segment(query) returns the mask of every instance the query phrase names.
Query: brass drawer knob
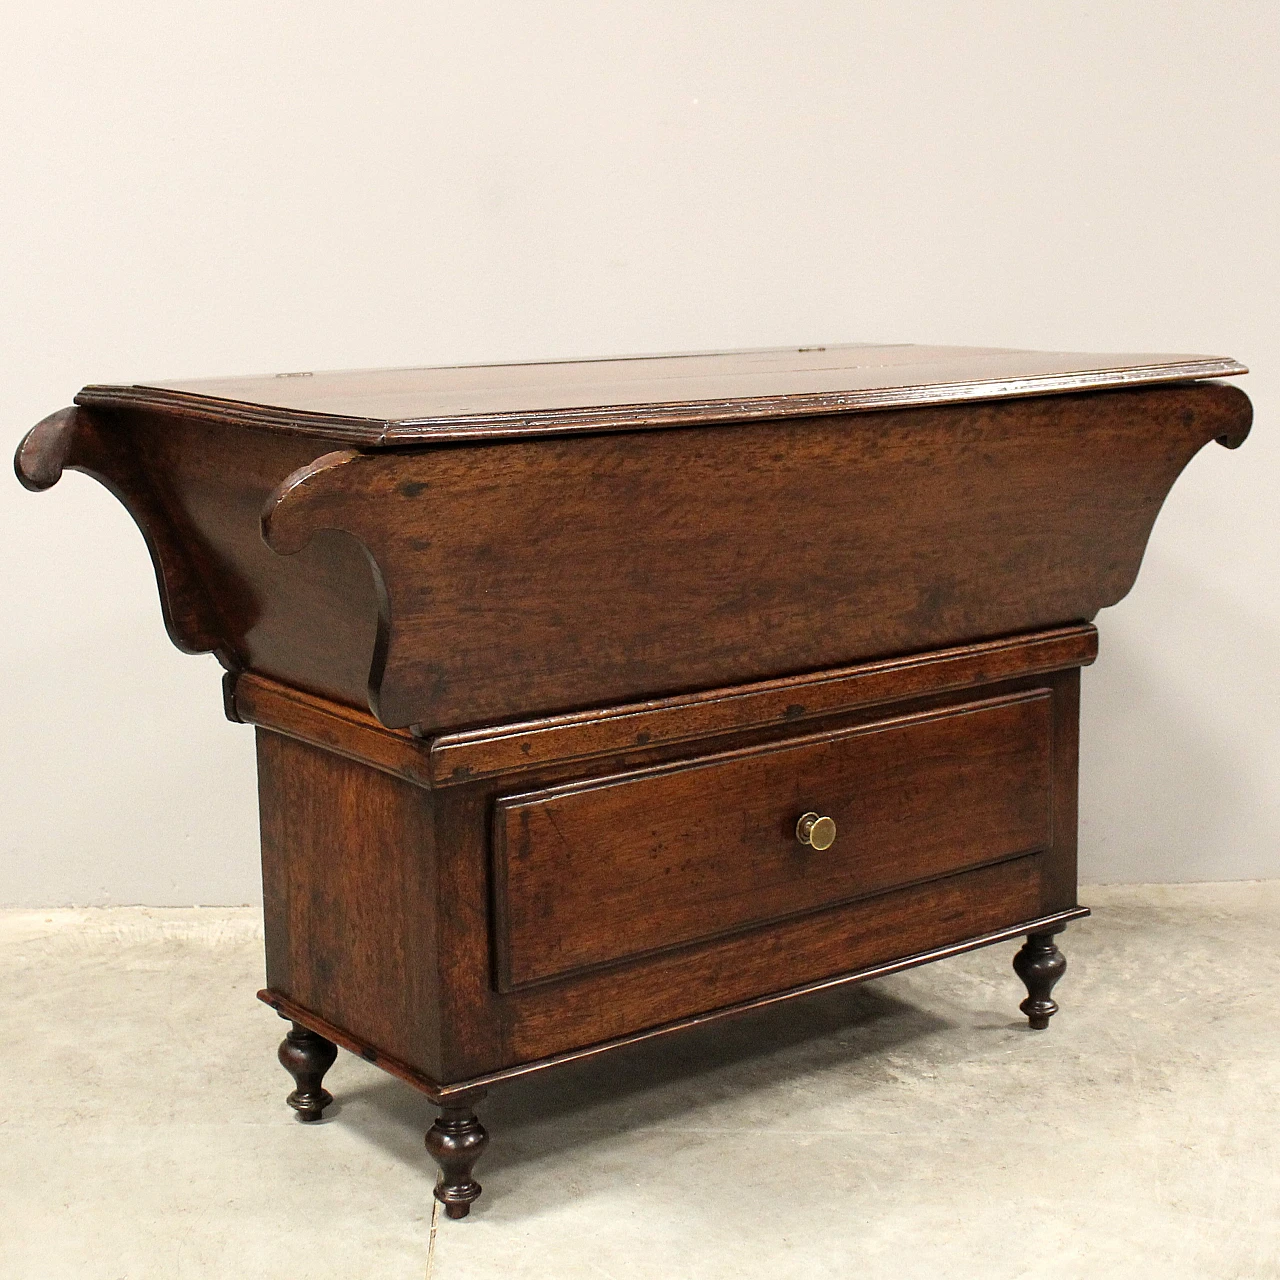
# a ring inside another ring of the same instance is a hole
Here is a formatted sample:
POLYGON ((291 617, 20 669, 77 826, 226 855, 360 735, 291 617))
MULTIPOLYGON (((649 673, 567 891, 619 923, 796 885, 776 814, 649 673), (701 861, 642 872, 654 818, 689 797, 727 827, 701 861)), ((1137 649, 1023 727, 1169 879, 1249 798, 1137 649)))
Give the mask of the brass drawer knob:
POLYGON ((833 819, 827 816, 821 816, 814 812, 808 812, 801 816, 797 823, 796 836, 801 843, 819 851, 828 849, 834 842, 837 832, 836 825, 833 819))

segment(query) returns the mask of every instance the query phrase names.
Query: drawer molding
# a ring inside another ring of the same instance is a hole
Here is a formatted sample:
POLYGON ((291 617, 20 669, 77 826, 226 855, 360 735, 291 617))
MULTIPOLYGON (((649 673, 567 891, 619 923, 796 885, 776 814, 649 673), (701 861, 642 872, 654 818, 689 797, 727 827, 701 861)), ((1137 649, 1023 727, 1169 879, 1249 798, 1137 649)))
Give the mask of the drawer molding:
POLYGON ((1097 656, 1097 631, 1088 623, 930 652, 907 655, 841 669, 530 721, 439 735, 430 741, 430 780, 438 787, 661 747, 768 727, 800 724, 804 721, 886 703, 956 691, 1009 679, 1041 675, 1091 664, 1097 656))
POLYGON ((901 881, 891 886, 848 895, 756 920, 747 921, 688 939, 627 952, 614 958, 583 964, 544 976, 521 981, 510 981, 508 971, 500 958, 498 969, 501 976, 497 989, 503 995, 517 995, 611 970, 624 968, 679 951, 716 944, 757 931, 766 930, 802 919, 838 912, 861 903, 869 903, 954 877, 1012 864, 1042 855, 1045 845, 966 864, 960 871, 945 871, 901 881))
POLYGON ((1091 664, 1097 655, 1097 631, 1088 623, 923 653, 912 654, 846 668, 676 696, 422 738, 407 729, 387 729, 368 712, 336 703, 254 672, 231 671, 224 676, 224 701, 228 719, 277 731, 425 787, 438 789, 621 756, 636 759, 663 749, 777 727, 801 727, 807 722, 895 702, 963 691, 1000 681, 1042 676, 1091 664))
POLYGON ((1043 852, 1053 844, 1053 698, 1049 689, 1032 689, 657 766, 499 798, 491 821, 496 989, 505 994, 692 947, 1043 852), (843 832, 831 852, 817 854, 796 842, 794 827, 807 798, 834 806, 843 832), (716 825, 721 809, 743 817, 722 831, 716 825), (697 833, 703 821, 712 832, 704 843, 697 833))

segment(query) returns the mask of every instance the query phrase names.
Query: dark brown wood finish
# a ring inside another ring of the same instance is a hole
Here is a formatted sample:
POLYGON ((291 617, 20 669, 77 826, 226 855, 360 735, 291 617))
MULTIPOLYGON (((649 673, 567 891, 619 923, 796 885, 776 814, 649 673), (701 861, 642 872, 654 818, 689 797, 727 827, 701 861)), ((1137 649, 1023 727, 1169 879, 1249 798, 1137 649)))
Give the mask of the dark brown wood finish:
POLYGON ((281 1064, 294 1078, 295 1088, 285 1100, 297 1113, 300 1120, 310 1122, 319 1121, 325 1108, 333 1102, 332 1096, 322 1086, 323 1078, 336 1059, 338 1050, 336 1044, 296 1020, 279 1047, 278 1056, 281 1064))
POLYGON ((471 1204, 480 1196, 483 1187, 471 1176, 474 1166, 488 1144, 489 1136, 468 1104, 467 1106, 443 1106, 440 1115, 426 1134, 425 1145, 440 1169, 440 1176, 434 1191, 435 1198, 444 1205, 447 1217, 460 1220, 469 1214, 471 1204))
POLYGON ((973 688, 1007 678, 1047 674, 1091 664, 1097 656, 1097 629, 1083 624, 1044 633, 1012 637, 834 671, 511 724, 488 729, 423 737, 404 730, 389 730, 372 716, 251 673, 227 675, 227 717, 269 728, 423 785, 439 788, 497 776, 508 777, 566 763, 581 764, 719 739, 757 729, 794 729, 840 711, 973 688))
MULTIPOLYGON (((697 944, 656 952, 618 965, 587 971, 568 981, 537 984, 511 994, 504 1003, 505 1056, 510 1059, 554 1053, 572 1047, 585 1034, 602 1040, 657 1020, 749 998, 785 969, 798 984, 844 969, 878 964, 899 947, 904 951, 925 950, 996 928, 999 914, 1047 915, 1076 907, 1075 858, 1076 757, 1069 750, 1076 728, 1060 710, 1074 708, 1079 673, 1071 670, 1049 678, 1053 690, 1051 811, 1071 816, 1068 824, 1055 823, 1047 850, 998 865, 879 894, 697 944)), ((483 805, 451 807, 473 788, 451 788, 439 794, 444 811, 457 816, 459 834, 472 850, 466 865, 477 866, 488 851, 482 833, 483 805)), ((695 879, 654 890, 653 914, 681 911, 684 893, 701 883, 695 879)), ((920 761, 920 772, 907 771, 901 778, 904 815, 918 803, 927 806, 927 792, 915 792, 929 772, 929 761, 920 761)), ((888 718, 881 707, 839 718, 831 725, 869 723, 888 718)), ((1041 679, 993 685, 992 695, 1026 692, 1047 683, 1041 679)), ((929 710, 960 702, 955 694, 930 701, 929 710)), ((771 841, 774 832, 764 831, 760 840, 771 841)))
POLYGON ((496 1085, 675 1034, 693 1027, 702 1027, 835 988, 868 981, 1014 939, 1033 930, 1042 931, 1091 915, 1089 908, 1078 908, 1014 925, 956 943, 775 992, 702 1014, 680 1019, 614 1039, 530 1061, 451 1084, 440 1083, 267 988, 257 993, 259 999, 282 1016, 314 1028, 323 1036, 406 1083, 439 1104, 473 1102, 480 1092, 496 1085))
POLYGON ((449 441, 621 430, 883 409, 1087 391, 1228 376, 1247 372, 1244 366, 1229 357, 1196 355, 1057 353, 1000 349, 858 344, 539 363, 324 372, 167 382, 128 387, 87 386, 76 399, 79 404, 155 408, 201 418, 340 440, 362 448, 402 447, 449 441))
POLYGON ((20 482, 35 493, 54 486, 67 468, 93 476, 120 500, 142 532, 155 567, 165 628, 174 644, 182 651, 192 653, 214 651, 226 662, 227 626, 202 575, 195 551, 185 540, 182 525, 172 517, 162 494, 140 459, 127 457, 130 442, 111 430, 111 419, 72 406, 47 416, 24 436, 15 455, 15 471, 20 482))
POLYGON ((432 794, 381 772, 282 735, 258 731, 258 758, 267 980, 272 989, 391 1054, 433 1073, 442 1070, 438 972, 434 960, 439 911, 432 794))
POLYGON ((263 509, 264 536, 283 557, 298 553, 320 531, 338 529, 357 538, 379 570, 382 608, 369 685, 370 707, 385 724, 435 730, 812 671, 1089 619, 1129 591, 1161 503, 1181 469, 1206 442, 1243 431, 1247 402, 1233 387, 1196 385, 1180 387, 655 432, 447 447, 403 454, 331 453, 284 480, 263 509))
POLYGON ((1066 971, 1067 965, 1066 959, 1055 943, 1054 938, 1061 928, 1031 931, 1023 946, 1014 957, 1013 964, 1015 971, 1028 990, 1028 999, 1022 1002, 1020 1009, 1028 1018, 1032 1030, 1047 1030, 1050 1018, 1060 1009, 1050 993, 1066 971))
POLYGON ((443 1108, 425 1141, 442 1169, 436 1197, 459 1218, 481 1192, 471 1170, 488 1139, 473 1106, 490 1085, 778 1002, 1026 935, 1014 967, 1029 989, 1021 1010, 1041 1029, 1058 1008, 1050 993, 1066 966, 1053 937, 1075 918, 1079 672, 1097 653, 1091 617, 1130 589, 1160 505, 1181 468, 1210 439, 1235 447, 1249 431, 1249 401, 1232 387, 1197 380, 1243 371, 1227 358, 1063 355, 959 349, 861 347, 466 369, 388 371, 86 390, 27 434, 15 460, 20 480, 36 490, 79 468, 115 491, 141 528, 156 567, 165 622, 178 647, 220 657, 228 716, 257 725, 268 988, 260 996, 294 1024, 279 1053, 297 1083, 289 1103, 310 1121, 331 1101, 321 1080, 342 1045, 424 1092, 443 1108))
POLYGON ((205 421, 141 413, 71 409, 47 417, 22 440, 14 463, 27 488, 48 489, 67 468, 88 473, 118 495, 142 531, 155 564, 165 623, 173 642, 185 652, 213 652, 228 670, 253 669, 353 706, 367 706, 366 686, 379 623, 376 581, 364 551, 349 538, 327 534, 292 563, 280 559, 262 541, 259 522, 262 505, 282 477, 316 457, 315 440, 254 430, 233 433, 205 421))
POLYGON ((1051 842, 1050 797, 1051 692, 1043 690, 813 736, 500 800, 494 816, 495 920, 499 988, 504 991, 784 919, 1048 848, 1051 842), (835 820, 836 843, 822 851, 800 843, 796 822, 810 810, 835 820))
POLYGON ((782 973, 799 986, 817 982, 840 972, 875 967, 900 954, 928 951, 997 930, 1008 919, 1039 915, 1043 894, 1043 861, 1038 855, 1023 858, 842 906, 688 950, 657 953, 631 966, 607 969, 575 981, 534 987, 509 999, 510 1026, 503 1037, 507 1056, 516 1061, 564 1052, 578 1045, 617 1038, 633 1027, 655 1026, 671 1017, 690 1017, 719 1005, 738 1004, 776 985, 782 973))
POLYGON ((655 748, 695 741, 706 742, 759 726, 795 729, 833 712, 993 683, 1002 678, 1047 674, 1092 663, 1097 655, 1097 634, 1093 626, 1083 625, 1037 634, 1011 637, 833 671, 684 696, 473 731, 439 735, 430 740, 430 778, 437 787, 485 777, 514 774, 565 761, 587 762, 649 747, 655 748))
MULTIPOLYGON (((48 488, 66 467, 86 470, 121 495, 142 529, 156 563, 168 627, 179 646, 353 707, 375 709, 387 725, 458 729, 831 668, 1088 619, 1128 591, 1155 515, 1178 470, 1210 438, 1238 445, 1250 426, 1247 398, 1219 383, 1137 387, 1142 380, 1240 369, 1218 358, 1091 358, 931 349, 890 365, 861 349, 870 378, 901 408, 758 420, 740 395, 688 410, 695 428, 637 433, 624 413, 611 433, 557 441, 534 429, 537 412, 499 414, 480 436, 486 444, 381 454, 331 451, 352 438, 300 403, 267 421, 251 406, 170 393, 168 399, 98 388, 30 432, 15 461, 24 484, 48 488), (1046 387, 1026 370, 1053 366, 1056 392, 1107 384, 1126 390, 1020 398, 1046 387), (966 386, 983 400, 938 406, 931 397, 939 386, 966 386), (260 517, 281 552, 262 545, 260 517)), ((717 387, 764 376, 748 356, 716 364, 717 387)), ((400 374, 357 377, 378 402, 400 374)), ((447 413, 422 439, 452 441, 447 413)), ((826 373, 849 386, 857 368, 838 363, 826 373)), ((771 381, 790 413, 802 402, 771 381)))
POLYGON ((424 787, 434 785, 427 742, 404 730, 388 730, 371 715, 251 673, 228 673, 225 679, 225 708, 229 719, 271 729, 324 750, 373 767, 424 787))
POLYGON ((969 650, 971 676, 985 667, 997 679, 954 687, 960 657, 843 672, 847 703, 831 702, 798 733, 762 691, 727 691, 737 728, 715 736, 716 754, 678 732, 680 718, 705 711, 698 701, 649 709, 670 719, 647 745, 628 740, 583 771, 582 752, 622 719, 617 708, 602 709, 596 726, 580 715, 560 757, 498 775, 431 788, 423 766, 436 747, 339 707, 326 714, 308 696, 282 697, 254 676, 235 681, 232 702, 238 714, 274 716, 274 731, 259 730, 269 982, 273 992, 440 1084, 456 1083, 751 999, 786 972, 789 985, 801 985, 984 934, 1002 924, 1074 909, 1075 712, 1078 669, 1041 672, 1054 651, 1063 662, 1093 656, 1092 628, 969 650), (535 794, 594 797, 639 788, 639 806, 600 815, 598 838, 580 822, 581 862, 512 892, 490 822, 535 794), (692 831, 645 835, 645 823, 678 823, 687 804, 706 804, 707 777, 747 763, 755 774, 706 810, 735 824, 735 844, 709 847, 692 831), (794 840, 807 782, 822 782, 842 830, 833 848, 820 855, 794 840), (514 912, 528 968, 512 984, 506 957, 514 912), (642 875, 652 847, 671 860, 668 874, 642 875), (653 785, 680 789, 644 804, 643 792, 653 785), (606 851, 621 840, 631 863, 611 861, 606 851), (379 946, 364 944, 375 918, 379 946), (572 951, 573 972, 555 967, 572 951), (789 763, 818 753, 802 770, 789 763))

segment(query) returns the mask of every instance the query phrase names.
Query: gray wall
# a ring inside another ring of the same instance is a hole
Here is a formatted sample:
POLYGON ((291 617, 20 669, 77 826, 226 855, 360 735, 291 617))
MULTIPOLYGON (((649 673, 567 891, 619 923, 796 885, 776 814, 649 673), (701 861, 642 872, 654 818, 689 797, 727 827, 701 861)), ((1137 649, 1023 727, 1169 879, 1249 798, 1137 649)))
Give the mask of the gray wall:
MULTIPOLYGON (((1256 435, 1238 455, 1212 448, 1194 462, 1159 518, 1138 588, 1101 619, 1102 659, 1084 678, 1083 874, 1097 880, 1223 880, 1274 875, 1280 775, 1280 565, 1275 518, 1280 380, 1280 116, 1275 101, 1280 11, 1273 3, 733 3, 212 4, 107 6, 57 1, 16 7, 5 17, 0 252, 4 428, 8 442, 91 380, 869 340, 1232 354, 1255 366, 1256 435)), ((143 543, 122 508, 92 481, 76 475, 42 498, 0 483, 4 627, 2 903, 242 903, 258 896, 252 732, 222 721, 216 664, 169 648, 143 543)))

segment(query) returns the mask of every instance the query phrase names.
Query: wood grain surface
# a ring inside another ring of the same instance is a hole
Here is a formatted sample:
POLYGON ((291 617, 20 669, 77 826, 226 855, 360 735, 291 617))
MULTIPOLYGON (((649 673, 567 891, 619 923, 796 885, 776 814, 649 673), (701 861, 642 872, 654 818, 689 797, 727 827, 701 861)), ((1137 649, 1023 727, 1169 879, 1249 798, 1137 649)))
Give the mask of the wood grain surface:
POLYGON ((618 430, 855 411, 1103 389, 1240 374, 1246 367, 1228 357, 1181 354, 1063 353, 902 345, 841 345, 614 359, 334 372, 302 372, 260 377, 155 382, 127 387, 94 386, 83 389, 77 403, 106 406, 155 407, 224 422, 238 422, 280 431, 318 434, 364 448, 398 447, 435 441, 618 430))
POLYGON ((504 990, 774 921, 1047 848, 1051 838, 1050 792, 1051 694, 1046 690, 818 734, 676 765, 500 799, 494 813, 495 931, 499 988, 504 990), (836 843, 823 851, 804 846, 796 836, 797 819, 810 810, 836 821, 836 843))
POLYGON ((1240 440, 1250 421, 1247 397, 1220 383, 1161 388, 808 419, 375 454, 335 451, 284 480, 266 504, 262 523, 268 543, 286 557, 308 548, 316 533, 337 529, 358 538, 378 570, 380 610, 369 703, 384 724, 433 731, 777 677, 1088 620, 1131 588, 1159 507, 1183 466, 1210 439, 1240 440))
POLYGON ((438 904, 433 846, 434 818, 430 793, 370 768, 280 734, 257 731, 267 981, 273 989, 401 1059, 439 1071, 441 1064, 438 977, 436 956, 438 904))
POLYGON ((537 985, 510 996, 504 1033, 504 1057, 511 1061, 544 1056, 745 1000, 766 992, 818 980, 979 935, 1017 920, 1042 914, 1042 855, 1031 855, 738 934, 700 948, 660 953, 636 964, 597 971, 587 979, 537 985))
POLYGON ((436 1080, 269 988, 258 991, 258 998, 283 1016, 304 1025, 409 1084, 434 1101, 465 1101, 481 1097, 491 1086, 682 1032, 690 1028, 711 1025, 805 996, 885 976, 996 944, 1038 930, 1055 929, 1090 915, 1089 908, 1078 908, 1018 923, 948 944, 761 996, 709 1012, 675 1020, 581 1048, 519 1063, 467 1079, 447 1083, 436 1080))
POLYGON ((1087 624, 887 660, 844 669, 528 721, 425 738, 403 729, 388 729, 371 715, 252 673, 227 673, 227 717, 269 728, 424 785, 442 788, 490 777, 508 777, 554 766, 610 760, 620 764, 695 741, 705 746, 747 730, 793 731, 823 717, 885 702, 972 688, 1008 677, 1047 674, 1093 663, 1097 653, 1097 631, 1087 624))
POLYGON ((442 446, 386 455, 324 449, 325 441, 160 410, 77 408, 52 415, 25 437, 15 462, 29 487, 48 488, 67 467, 87 471, 119 495, 141 528, 155 563, 166 624, 179 647, 355 708, 372 708, 386 724, 436 734, 795 675, 1086 620, 1129 589, 1163 496, 1186 461, 1210 438, 1238 445, 1250 427, 1248 398, 1221 383, 1182 385, 671 430, 442 446))
POLYGON ((1091 664, 1097 656, 1097 629, 1086 624, 885 660, 837 670, 691 694, 463 732, 442 734, 429 739, 431 781, 441 787, 490 776, 507 776, 566 761, 582 762, 694 741, 709 743, 724 735, 756 728, 797 728, 824 715, 890 701, 969 688, 1009 677, 1048 673, 1091 664))
POLYGON ((1075 667, 1043 673, 1043 636, 1000 649, 988 682, 949 689, 950 657, 938 657, 936 681, 921 672, 931 660, 899 665, 870 703, 860 703, 854 681, 847 704, 830 704, 798 729, 765 716, 716 736, 714 761, 700 739, 625 744, 585 766, 572 752, 523 770, 435 787, 421 771, 410 781, 405 752, 419 771, 432 746, 337 705, 325 713, 312 695, 263 699, 258 677, 245 676, 244 706, 291 719, 280 731, 260 730, 260 776, 269 985, 278 995, 433 1082, 458 1082, 865 967, 1075 908, 1076 725, 1079 673, 1075 667), (581 861, 562 881, 520 890, 526 941, 545 952, 540 981, 504 992, 501 931, 513 905, 492 833, 492 813, 534 794, 591 796, 602 778, 639 791, 657 779, 661 813, 634 805, 616 830, 600 814, 595 860, 590 833, 583 834, 581 861), (719 805, 732 842, 707 849, 695 832, 683 834, 669 785, 702 804, 707 774, 745 758, 762 766, 761 799, 736 782, 741 814, 719 805), (830 864, 806 849, 792 868, 778 827, 811 784, 830 785, 842 819, 830 864), (563 935, 578 949, 578 969, 552 972, 544 966, 563 935), (720 911, 718 936, 698 927, 699 896, 704 913, 720 911), (790 766, 817 743, 818 755, 803 768, 790 766), (840 754, 874 747, 874 758, 840 754), (658 873, 644 879, 646 852, 658 873), (605 856, 621 840, 625 858, 605 856))
POLYGON ((257 724, 268 1002, 296 1022, 282 1049, 299 1115, 316 1120, 329 1100, 321 1079, 341 1044, 430 1093, 444 1108, 426 1143, 445 1174, 436 1195, 459 1217, 479 1192, 470 1167, 487 1138, 471 1107, 487 1084, 818 989, 924 962, 1026 931, 1018 963, 1033 1028, 1047 1025, 1064 962, 1051 937, 1075 917, 1079 671, 1097 652, 1091 618, 1130 590, 1161 504, 1181 470, 1206 442, 1240 445, 1251 426, 1248 398, 1211 378, 1244 370, 1224 357, 1089 355, 906 347, 845 347, 89 388, 26 435, 14 461, 21 482, 41 491, 75 468, 107 485, 140 527, 155 565, 165 623, 178 647, 219 656, 229 717, 257 724), (835 842, 811 837, 803 813, 822 814, 835 842))

